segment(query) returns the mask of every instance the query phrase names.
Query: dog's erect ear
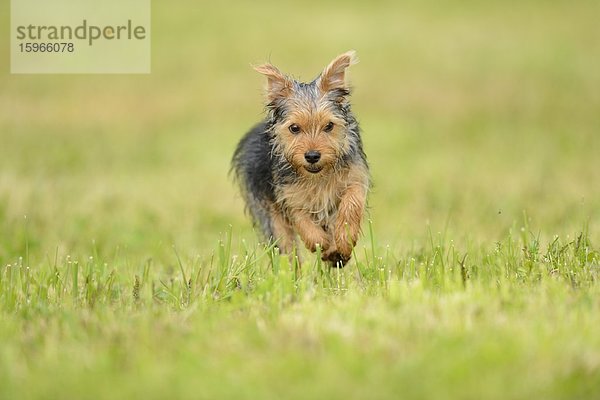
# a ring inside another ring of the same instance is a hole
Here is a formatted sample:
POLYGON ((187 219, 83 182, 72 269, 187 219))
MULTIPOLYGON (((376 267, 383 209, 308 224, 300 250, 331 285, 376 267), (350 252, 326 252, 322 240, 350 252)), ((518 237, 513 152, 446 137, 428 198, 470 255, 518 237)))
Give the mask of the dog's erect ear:
POLYGON ((345 72, 348 67, 358 62, 355 51, 351 50, 336 57, 324 70, 318 80, 318 85, 322 92, 326 92, 337 89, 347 89, 347 84, 345 80, 345 72))
POLYGON ((288 97, 291 93, 292 88, 292 84, 291 80, 275 67, 271 64, 267 63, 259 66, 254 66, 254 69, 267 77, 267 90, 266 92, 268 100, 271 101, 280 98, 288 97))

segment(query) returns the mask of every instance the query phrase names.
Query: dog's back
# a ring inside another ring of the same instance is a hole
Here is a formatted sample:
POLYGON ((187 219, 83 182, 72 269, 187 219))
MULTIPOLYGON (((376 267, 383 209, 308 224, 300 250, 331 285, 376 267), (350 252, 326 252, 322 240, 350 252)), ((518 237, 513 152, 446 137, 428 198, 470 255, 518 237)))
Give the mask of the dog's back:
POLYGON ((271 163, 269 138, 265 130, 267 124, 263 121, 255 126, 243 136, 236 149, 232 161, 232 168, 236 180, 239 184, 245 201, 247 211, 252 218, 254 225, 260 228, 268 240, 272 235, 269 213, 270 204, 275 200, 271 163))

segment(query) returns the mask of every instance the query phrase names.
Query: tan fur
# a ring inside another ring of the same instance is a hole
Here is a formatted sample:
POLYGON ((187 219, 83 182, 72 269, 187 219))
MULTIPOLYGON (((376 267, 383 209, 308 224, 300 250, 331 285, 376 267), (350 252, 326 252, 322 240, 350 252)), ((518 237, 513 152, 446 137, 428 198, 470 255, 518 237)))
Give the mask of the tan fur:
POLYGON ((346 86, 345 72, 348 67, 358 62, 354 51, 349 51, 336 57, 324 70, 320 77, 319 84, 322 92, 326 92, 338 88, 345 88, 346 86))
POLYGON ((321 160, 319 163, 323 168, 323 172, 330 170, 338 158, 338 155, 347 149, 340 147, 344 141, 340 140, 342 135, 344 135, 343 122, 329 111, 326 109, 318 109, 316 113, 312 113, 303 108, 298 107, 291 112, 287 123, 278 127, 275 132, 277 142, 281 145, 284 154, 288 160, 301 175, 312 176, 305 168, 308 164, 304 157, 305 152, 309 150, 318 150, 321 154, 321 160), (297 124, 303 131, 299 134, 291 134, 288 129, 291 124, 297 124), (330 121, 334 123, 334 127, 332 131, 327 133, 323 132, 324 128, 330 121))
POLYGON ((304 244, 310 251, 315 252, 319 245, 322 249, 326 249, 330 247, 330 239, 326 231, 321 227, 315 224, 311 217, 310 213, 303 209, 287 209, 287 213, 290 217, 294 229, 299 235, 304 244))
POLYGON ((295 233, 290 223, 284 215, 279 206, 275 204, 272 204, 270 213, 273 233, 278 240, 277 245, 282 252, 290 254, 293 250, 295 243, 295 233))
POLYGON ((266 64, 253 67, 258 72, 266 76, 267 78, 267 85, 266 92, 267 98, 270 102, 276 98, 288 96, 291 92, 292 83, 280 70, 271 64, 266 64))
POLYGON ((283 189, 278 194, 278 201, 286 206, 282 211, 288 215, 294 230, 298 233, 301 239, 311 251, 315 251, 317 243, 323 248, 324 260, 337 251, 346 260, 350 258, 352 250, 358 239, 361 229, 361 225, 368 188, 368 172, 360 166, 355 166, 347 170, 333 173, 319 179, 307 179, 283 189))
MULTIPOLYGON (((368 189, 368 173, 364 169, 355 167, 350 170, 347 186, 340 200, 332 234, 334 242, 338 252, 346 259, 350 258, 352 250, 356 244, 358 237, 361 232, 361 223, 365 208, 365 201, 368 189)), ((328 250, 330 253, 337 250, 331 246, 328 250)))

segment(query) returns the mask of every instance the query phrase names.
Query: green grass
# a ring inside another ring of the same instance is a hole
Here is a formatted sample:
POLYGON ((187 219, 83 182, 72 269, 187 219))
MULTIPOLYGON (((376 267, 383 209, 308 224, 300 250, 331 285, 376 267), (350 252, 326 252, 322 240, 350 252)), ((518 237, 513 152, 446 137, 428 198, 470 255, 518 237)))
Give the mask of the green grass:
MULTIPOLYGON (((600 78, 597 18, 600 3, 592 1, 447 1, 435 2, 236 2, 198 6, 198 2, 153 3, 151 76, 8 75, 8 62, 0 67, 0 398, 433 398, 564 399, 600 397, 600 138, 600 78), (370 196, 369 223, 346 270, 329 270, 307 253, 301 271, 258 244, 227 170, 235 142, 261 115, 261 78, 249 66, 267 59, 300 78, 311 79, 333 56, 354 48, 362 61, 351 69, 354 109, 360 120, 375 185, 370 196)), ((0 50, 8 55, 7 41, 0 41, 0 50)))
POLYGON ((370 248, 345 270, 330 270, 318 262, 305 264, 301 272, 267 249, 234 245, 226 235, 209 258, 180 258, 174 249, 171 265, 156 265, 150 260, 137 260, 131 264, 126 257, 50 260, 32 269, 22 260, 4 267, 0 282, 0 305, 3 311, 0 354, 3 368, 0 384, 5 398, 120 398, 143 397, 157 398, 272 397, 396 398, 399 393, 410 398, 452 397, 461 398, 591 398, 600 394, 600 310, 598 285, 600 254, 591 247, 584 233, 568 243, 557 239, 542 250, 537 239, 525 232, 489 247, 460 249, 442 237, 423 238, 425 248, 391 256, 370 248))

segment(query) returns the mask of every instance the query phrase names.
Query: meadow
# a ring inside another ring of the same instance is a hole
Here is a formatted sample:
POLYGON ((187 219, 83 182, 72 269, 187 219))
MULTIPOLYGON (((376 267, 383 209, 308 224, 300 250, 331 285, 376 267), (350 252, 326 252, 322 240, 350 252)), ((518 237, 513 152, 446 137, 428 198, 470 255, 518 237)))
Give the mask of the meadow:
MULTIPOLYGON (((527 1, 221 2, 203 4, 183 0, 173 3, 152 3, 152 73, 148 75, 10 75, 8 59, 1 63, 0 88, 0 399, 246 398, 569 399, 600 398, 600 50, 597 25, 598 1, 527 1), (236 187, 228 175, 230 158, 241 135, 262 117, 262 79, 249 65, 268 60, 298 78, 312 80, 335 55, 354 48, 361 62, 351 68, 354 110, 360 121, 374 183, 362 237, 347 268, 332 271, 307 252, 300 270, 258 242, 236 187)), ((8 39, 0 47, 8 55, 8 39)))

